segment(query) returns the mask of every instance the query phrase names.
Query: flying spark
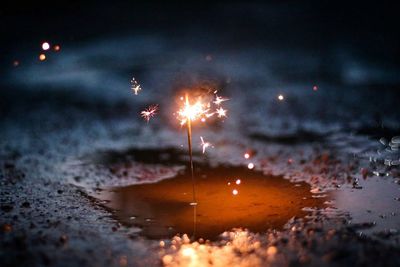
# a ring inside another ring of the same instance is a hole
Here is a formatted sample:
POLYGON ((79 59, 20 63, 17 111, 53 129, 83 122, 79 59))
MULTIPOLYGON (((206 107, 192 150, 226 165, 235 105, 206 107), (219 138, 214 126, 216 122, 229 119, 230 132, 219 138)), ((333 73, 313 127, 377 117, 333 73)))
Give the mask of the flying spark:
POLYGON ((158 110, 158 105, 151 105, 140 113, 143 118, 144 118, 148 123, 150 119, 155 116, 158 110))
POLYGON ((229 99, 221 97, 216 95, 216 97, 215 101, 213 101, 214 104, 219 105, 223 102, 229 100, 229 99))
POLYGON ((239 193, 237 189, 234 189, 232 192, 233 195, 237 195, 239 193))
POLYGON ((279 96, 278 94, 278 100, 282 101, 283 99, 284 101, 284 97, 281 93, 279 96))
POLYGON ((205 153, 206 148, 211 147, 212 147, 211 143, 207 142, 204 141, 203 137, 200 137, 201 141, 201 143, 203 154, 205 153))
POLYGON ((227 111, 221 107, 217 109, 216 112, 217 113, 219 118, 226 117, 226 113, 227 111))
POLYGON ((131 90, 134 91, 135 96, 136 95, 138 95, 138 92, 142 90, 141 86, 140 85, 135 79, 136 78, 132 78, 131 83, 131 90))

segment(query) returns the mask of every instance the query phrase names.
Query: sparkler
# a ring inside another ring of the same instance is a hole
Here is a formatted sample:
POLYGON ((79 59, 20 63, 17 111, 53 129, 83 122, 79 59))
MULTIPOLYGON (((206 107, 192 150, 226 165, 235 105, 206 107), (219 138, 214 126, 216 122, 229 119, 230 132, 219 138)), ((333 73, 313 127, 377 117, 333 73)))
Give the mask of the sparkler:
MULTIPOLYGON (((193 161, 192 150, 192 122, 199 119, 204 123, 208 117, 209 118, 218 113, 218 118, 225 117, 227 111, 221 107, 218 108, 214 111, 212 111, 212 103, 218 106, 223 102, 229 100, 218 96, 217 95, 214 101, 205 101, 205 98, 199 97, 196 98, 193 104, 190 103, 188 94, 185 94, 185 98, 181 97, 180 99, 185 101, 182 108, 178 110, 177 115, 181 125, 182 126, 186 124, 188 144, 189 160, 192 182, 193 200, 191 204, 194 208, 194 237, 196 232, 196 208, 197 202, 196 197, 195 182, 193 161)), ((211 143, 204 141, 203 137, 200 136, 203 153, 205 153, 206 148, 211 146, 211 143)), ((215 96, 218 91, 214 91, 215 96)))

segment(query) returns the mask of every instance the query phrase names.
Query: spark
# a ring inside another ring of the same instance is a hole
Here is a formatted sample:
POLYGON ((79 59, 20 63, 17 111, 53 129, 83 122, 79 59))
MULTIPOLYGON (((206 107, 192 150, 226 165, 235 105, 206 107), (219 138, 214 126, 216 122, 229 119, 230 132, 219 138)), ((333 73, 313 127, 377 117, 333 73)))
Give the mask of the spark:
POLYGON ((54 51, 58 51, 56 52, 60 51, 61 48, 60 45, 56 45, 53 47, 54 51))
POLYGON ((283 99, 284 101, 284 97, 281 93, 279 96, 278 94, 278 100, 282 101, 283 99))
POLYGON ((223 102, 226 101, 230 100, 229 99, 221 97, 216 95, 215 101, 213 101, 214 104, 219 105, 223 102))
POLYGON ((150 119, 155 116, 158 110, 158 105, 152 105, 148 107, 140 113, 143 118, 144 118, 148 123, 150 119))
POLYGON ((203 154, 205 153, 206 148, 211 147, 212 147, 211 143, 207 142, 206 143, 201 135, 200 140, 201 138, 201 143, 203 154))
POLYGON ((313 86, 313 91, 317 91, 318 90, 318 86, 316 85, 313 86))
POLYGON ((140 85, 135 79, 136 78, 132 78, 131 83, 131 90, 134 91, 135 96, 136 95, 138 95, 138 92, 142 90, 141 86, 140 85))
POLYGON ((226 113, 227 111, 221 107, 217 109, 216 112, 217 113, 219 118, 226 117, 226 113))
POLYGON ((249 163, 248 165, 248 169, 250 169, 250 170, 254 168, 254 164, 253 163, 249 163))
POLYGON ((41 48, 42 46, 42 48, 44 51, 49 50, 50 46, 51 45, 47 42, 43 42, 41 48))
POLYGON ((238 190, 237 189, 233 189, 232 192, 233 195, 237 195, 238 194, 238 190))
POLYGON ((44 54, 40 54, 39 56, 39 60, 42 61, 44 61, 46 59, 46 55, 44 54))
POLYGON ((250 158, 250 154, 249 153, 245 153, 244 156, 245 159, 249 159, 250 158))
POLYGON ((237 179, 235 183, 238 185, 241 184, 241 180, 239 179, 237 179))

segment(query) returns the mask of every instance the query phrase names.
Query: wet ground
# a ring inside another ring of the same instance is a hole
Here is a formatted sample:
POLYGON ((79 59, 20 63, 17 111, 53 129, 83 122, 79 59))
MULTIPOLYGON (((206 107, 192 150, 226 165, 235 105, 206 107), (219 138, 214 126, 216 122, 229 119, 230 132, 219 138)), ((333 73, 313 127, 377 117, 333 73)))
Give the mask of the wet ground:
MULTIPOLYGON (((8 55, 19 60, 19 65, 5 67, 0 90, 0 266, 307 266, 399 266, 400 240, 400 196, 399 143, 400 127, 398 66, 390 53, 393 43, 384 42, 386 55, 364 51, 355 45, 347 45, 343 36, 329 39, 312 21, 319 17, 305 6, 302 12, 275 5, 260 8, 256 5, 230 5, 229 13, 224 5, 212 9, 218 25, 205 31, 197 24, 153 30, 123 30, 81 40, 59 38, 61 50, 48 52, 45 62, 38 62, 39 45, 28 48, 17 44, 8 55), (197 200, 198 206, 192 206, 192 186, 188 168, 186 133, 174 116, 181 88, 206 86, 220 90, 218 94, 231 99, 224 104, 228 111, 226 119, 193 124, 193 141, 197 200), (152 104, 159 104, 159 113, 147 123, 140 116, 140 111, 152 104), (139 80, 142 90, 137 96, 129 89, 132 76, 139 80), (308 27, 287 38, 273 30, 278 26, 285 34, 300 28, 299 20, 308 27), (244 26, 234 23, 244 12, 253 16, 244 26), (203 155, 200 144, 200 135, 212 144, 203 155), (310 30, 326 39, 313 37, 296 45, 310 30), (289 11, 292 19, 281 25, 277 21, 289 11)), ((359 31, 359 38, 369 37, 369 31, 359 31)))

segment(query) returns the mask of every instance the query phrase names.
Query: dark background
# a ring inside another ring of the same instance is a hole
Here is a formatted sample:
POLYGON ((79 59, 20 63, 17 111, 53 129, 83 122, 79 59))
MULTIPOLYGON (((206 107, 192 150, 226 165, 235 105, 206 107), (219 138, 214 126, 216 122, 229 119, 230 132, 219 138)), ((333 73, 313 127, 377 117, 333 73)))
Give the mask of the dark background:
POLYGON ((395 64, 399 64, 399 36, 396 4, 385 1, 342 2, 330 1, 218 1, 195 3, 191 1, 70 1, 33 2, 13 1, 2 5, 0 10, 2 43, 3 55, 8 56, 18 47, 36 47, 40 39, 57 40, 61 42, 82 42, 95 37, 107 34, 159 32, 168 35, 186 35, 193 31, 201 35, 219 33, 233 44, 257 42, 289 48, 294 44, 315 53, 328 53, 335 45, 339 44, 357 48, 357 52, 375 60, 395 64))

